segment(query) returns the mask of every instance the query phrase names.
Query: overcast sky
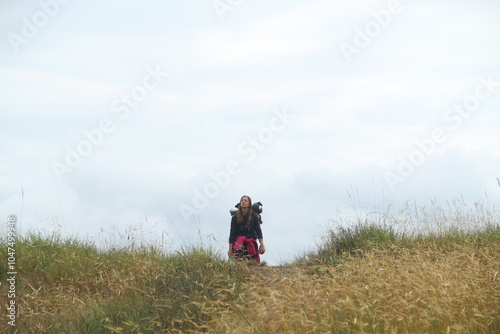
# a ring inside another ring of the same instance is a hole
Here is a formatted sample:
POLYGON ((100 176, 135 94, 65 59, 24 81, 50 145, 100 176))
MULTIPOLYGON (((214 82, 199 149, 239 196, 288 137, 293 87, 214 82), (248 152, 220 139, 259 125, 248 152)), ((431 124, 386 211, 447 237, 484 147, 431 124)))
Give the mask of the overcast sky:
POLYGON ((127 240, 158 243, 170 249, 202 243, 226 253, 231 208, 245 194, 264 204, 263 230, 268 252, 263 259, 276 264, 314 247, 329 224, 347 212, 395 209, 410 201, 426 207, 433 200, 443 204, 461 197, 466 202, 482 201, 490 207, 500 204, 500 130, 500 4, 497 0, 460 1, 400 0, 381 1, 289 0, 265 1, 245 0, 127 0, 121 1, 67 0, 0 1, 0 86, 1 90, 0 157, 0 210, 5 220, 10 213, 22 217, 20 231, 53 231, 109 243, 127 240))

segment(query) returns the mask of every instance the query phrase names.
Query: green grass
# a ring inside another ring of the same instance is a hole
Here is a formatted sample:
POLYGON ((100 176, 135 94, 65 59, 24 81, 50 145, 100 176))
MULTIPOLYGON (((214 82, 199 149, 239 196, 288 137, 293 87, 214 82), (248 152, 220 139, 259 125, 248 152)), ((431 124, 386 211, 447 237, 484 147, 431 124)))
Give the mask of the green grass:
POLYGON ((318 265, 337 265, 343 254, 360 255, 374 249, 383 249, 389 247, 410 248, 418 244, 424 244, 429 247, 438 247, 444 252, 469 242, 491 244, 492 240, 498 240, 500 221, 498 211, 487 208, 483 203, 479 202, 468 204, 461 200, 456 200, 448 203, 446 210, 433 201, 430 207, 418 207, 407 202, 405 207, 398 212, 391 212, 390 208, 380 211, 373 211, 364 215, 357 212, 354 216, 340 217, 332 220, 316 250, 298 257, 294 262, 295 264, 318 265))
POLYGON ((331 230, 327 232, 322 244, 319 245, 317 251, 306 255, 308 264, 319 264, 334 265, 338 263, 340 257, 346 253, 353 254, 357 254, 365 252, 376 247, 384 247, 394 243, 397 239, 395 232, 390 228, 386 228, 372 224, 364 225, 358 224, 352 227, 340 227, 337 231, 331 230))
POLYGON ((337 265, 342 257, 347 254, 354 255, 361 255, 373 249, 383 249, 388 247, 411 248, 417 245, 423 244, 431 248, 437 248, 444 252, 450 251, 465 244, 474 243, 479 247, 483 244, 491 244, 495 242, 500 242, 500 224, 489 223, 478 230, 462 229, 454 227, 447 230, 441 230, 436 232, 430 231, 423 233, 414 232, 410 234, 406 232, 396 232, 392 226, 382 225, 366 221, 362 222, 357 221, 354 225, 345 227, 341 226, 336 229, 329 229, 315 251, 306 254, 296 259, 294 263, 305 265, 337 265))

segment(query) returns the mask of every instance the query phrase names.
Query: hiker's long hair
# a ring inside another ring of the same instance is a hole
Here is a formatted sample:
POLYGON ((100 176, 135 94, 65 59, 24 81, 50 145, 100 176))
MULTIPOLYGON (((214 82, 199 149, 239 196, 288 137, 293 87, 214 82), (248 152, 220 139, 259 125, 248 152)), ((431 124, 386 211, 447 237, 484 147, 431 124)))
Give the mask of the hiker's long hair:
POLYGON ((237 217, 237 222, 241 224, 245 223, 246 224, 250 224, 252 220, 253 213, 252 206, 252 202, 251 198, 247 195, 245 195, 240 198, 240 204, 242 199, 245 197, 247 198, 249 202, 249 206, 248 210, 249 210, 246 217, 246 221, 244 221, 244 217, 242 211, 241 205, 238 206, 237 217))

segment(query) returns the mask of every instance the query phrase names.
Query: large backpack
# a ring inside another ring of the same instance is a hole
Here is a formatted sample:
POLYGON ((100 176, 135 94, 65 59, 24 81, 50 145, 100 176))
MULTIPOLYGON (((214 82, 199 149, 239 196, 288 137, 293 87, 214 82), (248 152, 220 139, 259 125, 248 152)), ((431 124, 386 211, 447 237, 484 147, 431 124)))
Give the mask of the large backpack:
MULTIPOLYGON (((263 205, 261 202, 257 202, 252 205, 252 210, 258 217, 261 225, 263 222, 261 218, 261 214, 263 210, 263 205)), ((237 212, 240 205, 240 203, 237 203, 234 208, 231 208, 230 211, 231 216, 233 216, 237 212)))

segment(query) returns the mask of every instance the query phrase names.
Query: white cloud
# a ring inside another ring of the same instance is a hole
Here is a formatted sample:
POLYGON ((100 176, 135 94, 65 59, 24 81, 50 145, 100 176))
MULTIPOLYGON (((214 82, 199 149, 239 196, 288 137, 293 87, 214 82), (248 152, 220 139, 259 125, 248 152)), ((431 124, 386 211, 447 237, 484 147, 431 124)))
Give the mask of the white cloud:
MULTIPOLYGON (((63 218, 67 231, 105 235, 107 231, 123 231, 141 224, 149 237, 168 235, 170 244, 196 242, 198 233, 215 235, 215 243, 224 253, 229 225, 229 209, 245 192, 265 204, 264 229, 271 263, 288 257, 289 239, 296 253, 313 246, 328 220, 352 205, 370 207, 383 201, 382 196, 401 203, 410 198, 425 202, 433 195, 443 200, 462 194, 468 199, 476 199, 486 190, 491 201, 498 201, 493 182, 499 157, 497 128, 498 90, 455 131, 451 131, 442 114, 475 91, 479 78, 497 70, 499 28, 493 9, 499 5, 495 2, 476 4, 467 2, 436 4, 424 2, 404 3, 405 9, 349 64, 343 56, 338 44, 353 39, 356 27, 364 27, 373 10, 384 10, 389 2, 354 1, 349 3, 318 1, 248 2, 228 14, 228 19, 221 22, 208 2, 195 8, 187 3, 139 2, 129 1, 118 8, 111 4, 94 16, 95 2, 73 3, 23 49, 19 57, 5 52, 0 61, 0 86, 4 94, 0 132, 2 162, 0 169, 0 211, 19 213, 20 185, 25 188, 24 217, 27 225, 50 229, 63 218), (66 149, 86 140, 81 130, 96 128, 103 117, 111 117, 116 128, 59 184, 50 163, 65 160, 66 149), (111 103, 142 81, 147 66, 158 66, 171 72, 166 81, 124 119, 112 113, 111 103), (397 172, 400 157, 407 157, 438 127, 446 128, 449 138, 391 192, 385 176, 387 171, 397 172), (179 208, 181 204, 192 205, 195 192, 214 182, 209 173, 223 171, 229 161, 239 161, 242 169, 190 220, 186 220, 179 208), (274 110, 287 107, 296 117, 250 159, 238 149, 269 126, 274 110)), ((22 16, 31 12, 12 4, 8 9, 22 16)), ((11 20, 5 26, 11 30, 21 21, 11 20)))
POLYGON ((8 113, 17 118, 22 117, 26 119, 31 119, 53 117, 58 119, 81 117, 89 118, 98 116, 107 107, 110 95, 116 94, 118 87, 97 81, 85 80, 73 76, 35 69, 29 70, 1 67, 0 73, 3 78, 2 89, 8 98, 5 102, 8 109, 4 111, 4 115, 8 113))

